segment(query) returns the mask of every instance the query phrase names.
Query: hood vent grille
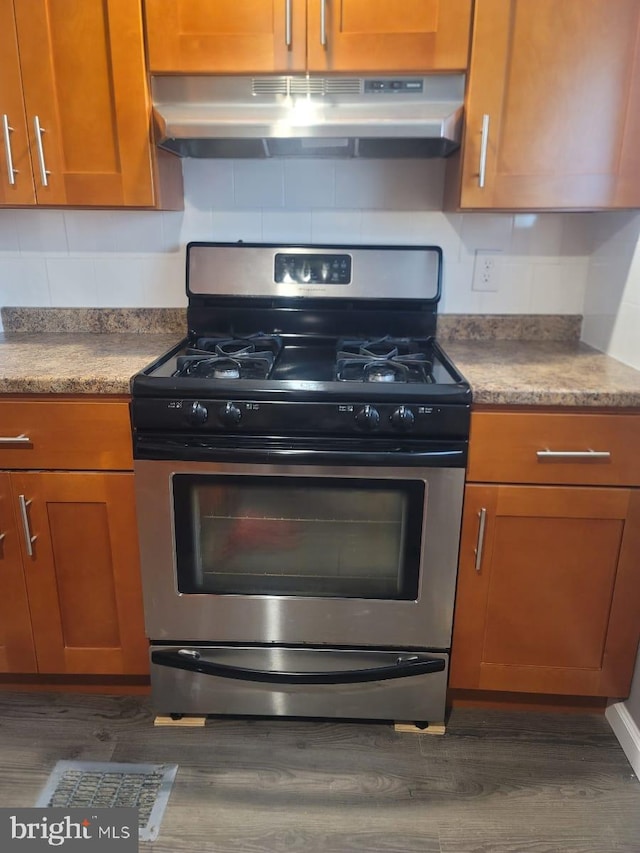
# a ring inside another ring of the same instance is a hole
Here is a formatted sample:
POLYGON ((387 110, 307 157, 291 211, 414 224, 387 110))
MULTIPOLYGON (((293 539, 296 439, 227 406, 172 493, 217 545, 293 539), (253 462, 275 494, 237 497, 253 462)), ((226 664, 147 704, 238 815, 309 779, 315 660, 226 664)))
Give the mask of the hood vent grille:
POLYGON ((339 95, 359 95, 361 91, 361 80, 357 78, 327 78, 303 76, 272 76, 252 78, 252 96, 290 96, 295 95, 300 96, 311 95, 316 96, 339 95))

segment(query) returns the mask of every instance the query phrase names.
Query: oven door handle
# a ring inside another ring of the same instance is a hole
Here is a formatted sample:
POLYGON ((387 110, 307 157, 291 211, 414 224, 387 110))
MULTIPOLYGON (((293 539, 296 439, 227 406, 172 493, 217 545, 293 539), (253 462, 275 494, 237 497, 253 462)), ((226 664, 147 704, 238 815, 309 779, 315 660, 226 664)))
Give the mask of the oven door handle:
POLYGON ((229 665, 203 660, 197 651, 189 649, 175 650, 154 650, 150 656, 153 664, 209 675, 239 680, 275 684, 347 684, 378 681, 438 672, 445 670, 445 660, 422 654, 399 654, 395 664, 363 669, 330 671, 302 672, 261 670, 229 665))
POLYGON ((334 461, 339 463, 344 461, 359 464, 406 464, 415 466, 429 462, 434 463, 445 462, 451 465, 458 464, 464 465, 465 451, 461 450, 443 450, 439 451, 427 450, 415 450, 407 451, 393 450, 388 452, 362 451, 355 453, 351 451, 333 450, 329 451, 313 450, 282 449, 270 452, 270 456, 281 457, 289 460, 299 458, 299 462, 304 462, 306 458, 317 461, 321 459, 329 463, 334 461))
POLYGON ((382 447, 345 446, 342 442, 324 442, 322 447, 309 441, 289 440, 272 440, 239 442, 235 436, 230 442, 229 436, 202 437, 194 436, 167 438, 142 435, 138 433, 134 440, 134 455, 136 459, 211 462, 268 463, 275 460, 290 463, 307 464, 400 465, 416 467, 465 467, 468 447, 464 441, 441 443, 435 447, 412 446, 389 442, 382 447))

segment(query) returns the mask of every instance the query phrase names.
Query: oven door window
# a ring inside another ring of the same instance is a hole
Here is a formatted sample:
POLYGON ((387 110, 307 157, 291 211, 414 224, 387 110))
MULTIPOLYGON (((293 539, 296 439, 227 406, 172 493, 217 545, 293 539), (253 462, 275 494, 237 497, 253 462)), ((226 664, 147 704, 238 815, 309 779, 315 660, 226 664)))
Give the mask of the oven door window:
POLYGON ((233 594, 407 600, 417 600, 425 490, 424 482, 341 478, 224 476, 176 474, 173 479, 178 592, 190 594, 233 594))

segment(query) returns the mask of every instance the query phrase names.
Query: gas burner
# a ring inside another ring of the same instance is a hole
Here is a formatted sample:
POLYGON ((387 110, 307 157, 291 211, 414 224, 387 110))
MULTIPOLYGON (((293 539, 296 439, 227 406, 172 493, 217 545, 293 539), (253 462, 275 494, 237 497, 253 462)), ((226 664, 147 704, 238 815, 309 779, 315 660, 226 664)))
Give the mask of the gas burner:
POLYGON ((225 381, 239 379, 267 379, 270 373, 275 359, 273 354, 269 351, 260 353, 238 353, 234 356, 191 354, 177 357, 176 364, 177 368, 173 375, 175 377, 187 377, 203 379, 211 379, 225 381))
POLYGON ((336 377, 338 381, 353 382, 405 383, 414 382, 428 383, 432 381, 429 375, 425 372, 423 364, 417 363, 406 364, 397 357, 388 360, 363 358, 353 358, 341 359, 337 361, 336 377))
POLYGON ((367 382, 391 382, 406 381, 407 369, 402 365, 396 364, 392 361, 375 360, 364 364, 363 369, 363 380, 367 382))
POLYGON ((386 336, 378 339, 368 340, 339 340, 336 367, 337 381, 433 383, 432 360, 425 350, 431 346, 431 339, 418 340, 386 336))
POLYGON ((241 375, 241 365, 232 359, 225 359, 213 364, 213 378, 218 379, 239 379, 241 375))

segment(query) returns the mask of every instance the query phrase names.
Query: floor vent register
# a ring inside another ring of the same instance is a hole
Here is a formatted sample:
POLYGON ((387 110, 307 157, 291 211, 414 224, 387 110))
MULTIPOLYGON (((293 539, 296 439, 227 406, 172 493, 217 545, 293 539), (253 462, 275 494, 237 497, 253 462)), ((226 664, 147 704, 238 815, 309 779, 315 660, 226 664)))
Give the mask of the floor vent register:
POLYGON ((43 808, 134 807, 139 809, 139 841, 152 841, 156 839, 179 765, 164 765, 97 762, 58 761, 38 799, 36 807, 43 808))

